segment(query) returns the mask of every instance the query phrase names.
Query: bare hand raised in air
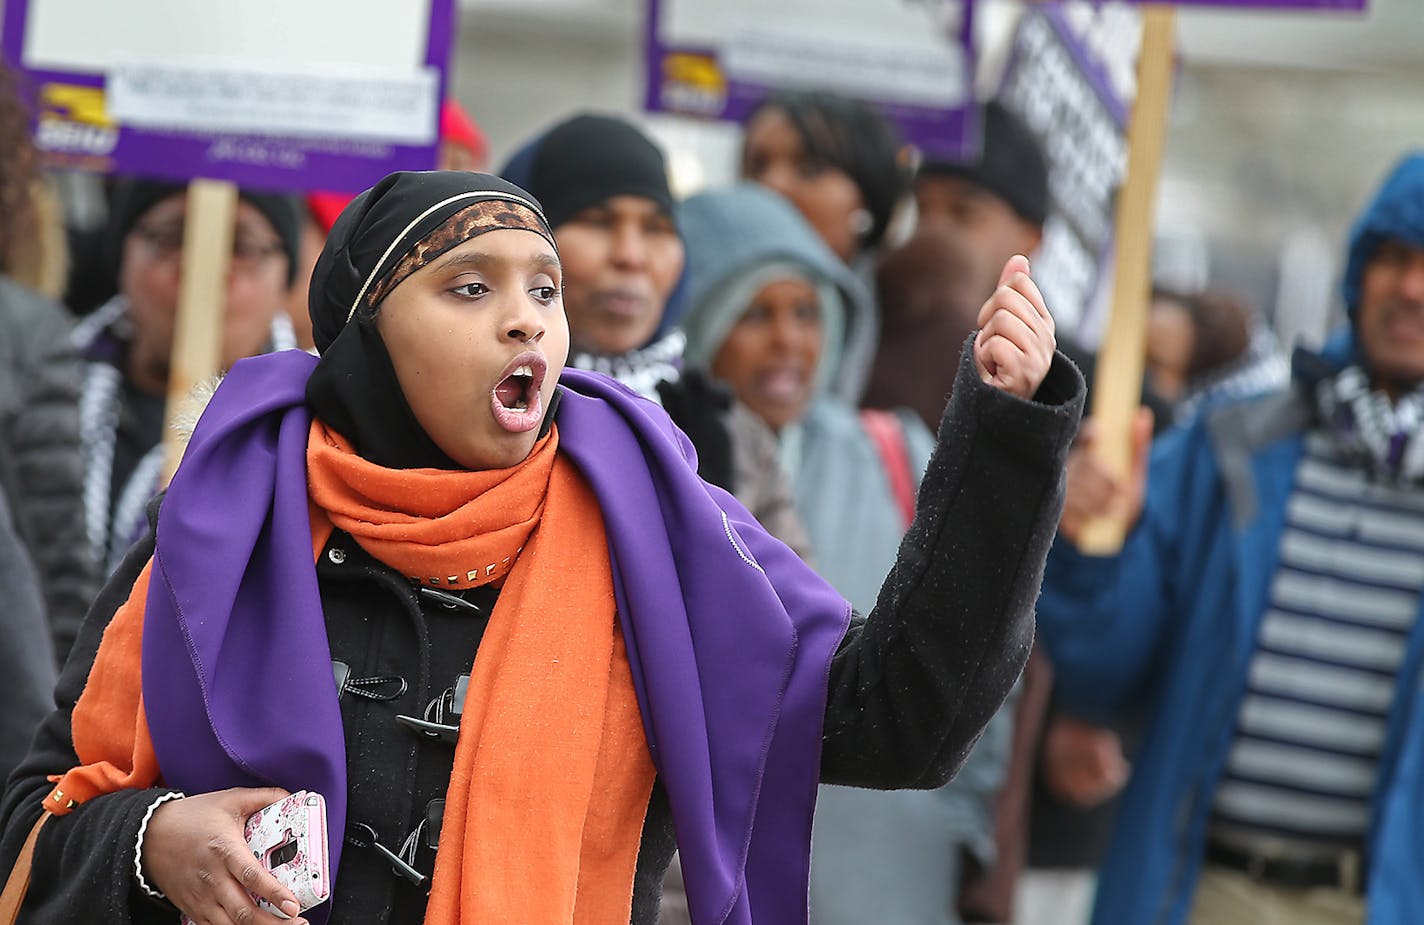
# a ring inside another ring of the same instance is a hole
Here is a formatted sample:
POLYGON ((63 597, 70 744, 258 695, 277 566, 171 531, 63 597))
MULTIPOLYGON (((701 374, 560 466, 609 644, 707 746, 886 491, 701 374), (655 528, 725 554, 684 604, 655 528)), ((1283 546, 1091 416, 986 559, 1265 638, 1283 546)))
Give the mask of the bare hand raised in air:
POLYGON ((982 381, 1025 399, 1033 397, 1049 370, 1056 349, 1055 324, 1045 305, 1042 294, 1029 275, 1030 266, 1026 256, 1016 255, 1006 262, 997 288, 981 309, 976 322, 980 329, 974 344, 974 360, 982 381))

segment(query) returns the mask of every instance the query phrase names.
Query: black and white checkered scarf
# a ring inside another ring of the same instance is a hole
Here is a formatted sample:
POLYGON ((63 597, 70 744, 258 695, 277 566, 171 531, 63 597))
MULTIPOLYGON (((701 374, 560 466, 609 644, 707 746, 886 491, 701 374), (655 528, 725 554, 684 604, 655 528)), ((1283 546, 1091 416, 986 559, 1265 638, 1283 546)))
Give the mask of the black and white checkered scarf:
POLYGON ((1359 365, 1351 365, 1332 377, 1324 379, 1317 384, 1315 395, 1321 418, 1333 431, 1348 453, 1366 463, 1377 478, 1388 483, 1403 484, 1424 482, 1424 404, 1424 385, 1396 399, 1391 399, 1385 392, 1372 388, 1368 374, 1359 365))

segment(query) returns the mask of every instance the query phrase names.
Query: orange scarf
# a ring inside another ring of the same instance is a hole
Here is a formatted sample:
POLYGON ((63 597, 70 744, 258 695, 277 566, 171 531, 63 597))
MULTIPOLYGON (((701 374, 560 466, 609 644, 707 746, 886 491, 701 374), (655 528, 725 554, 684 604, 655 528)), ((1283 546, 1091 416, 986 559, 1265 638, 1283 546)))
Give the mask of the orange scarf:
POLYGON ((309 486, 313 502, 372 555, 417 581, 460 589, 506 578, 475 660, 455 754, 426 922, 437 925, 461 922, 606 923, 629 921, 638 848, 654 775, 622 636, 617 630, 611 568, 601 512, 592 491, 572 464, 557 454, 557 431, 551 432, 523 463, 507 471, 385 470, 357 456, 340 436, 315 420, 308 451, 309 486))
MULTIPOLYGON (((314 549, 319 554, 335 525, 348 532, 371 554, 409 577, 458 589, 501 580, 505 582, 475 659, 456 749, 426 923, 507 922, 588 925, 629 921, 638 848, 654 775, 622 634, 618 631, 606 534, 597 500, 575 466, 557 453, 557 431, 550 433, 521 465, 495 473, 383 469, 359 457, 341 437, 314 420, 307 451, 314 549)), ((100 792, 156 785, 161 778, 143 710, 140 674, 143 614, 149 575, 147 567, 107 629, 83 694, 73 712, 73 738, 81 765, 60 778, 45 807, 58 815, 100 792)))

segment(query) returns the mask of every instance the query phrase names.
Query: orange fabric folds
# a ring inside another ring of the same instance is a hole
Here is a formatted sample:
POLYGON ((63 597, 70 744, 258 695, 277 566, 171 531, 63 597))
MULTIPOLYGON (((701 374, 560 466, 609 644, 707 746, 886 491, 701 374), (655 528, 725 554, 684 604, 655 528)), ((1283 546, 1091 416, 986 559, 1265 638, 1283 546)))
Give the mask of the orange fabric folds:
POLYGON ((127 601, 119 608, 103 635, 96 659, 71 718, 73 742, 80 765, 55 779, 56 787, 45 800, 45 809, 57 815, 66 814, 76 805, 101 794, 124 789, 142 789, 157 785, 161 775, 144 714, 141 684, 143 612, 148 593, 152 562, 142 570, 127 601))
POLYGON ((341 437, 315 422, 307 462, 313 502, 372 555, 422 583, 458 588, 505 580, 476 657, 461 723, 426 923, 445 925, 463 922, 586 923, 626 922, 630 917, 637 853, 654 775, 622 636, 618 631, 606 534, 597 500, 575 466, 557 455, 557 431, 551 432, 522 464, 509 470, 477 473, 382 469, 356 456, 341 437))

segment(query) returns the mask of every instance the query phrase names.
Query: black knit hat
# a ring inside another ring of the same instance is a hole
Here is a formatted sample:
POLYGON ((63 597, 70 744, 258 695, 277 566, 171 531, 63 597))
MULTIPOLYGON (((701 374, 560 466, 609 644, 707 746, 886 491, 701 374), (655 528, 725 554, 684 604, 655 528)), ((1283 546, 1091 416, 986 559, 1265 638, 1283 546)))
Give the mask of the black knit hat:
POLYGON ((531 146, 518 153, 500 174, 530 191, 542 205, 550 226, 556 228, 584 210, 620 195, 644 197, 671 215, 674 202, 669 186, 664 155, 639 129, 622 119, 598 114, 583 114, 567 119, 547 131, 531 146))
MULTIPOLYGON (((108 265, 117 282, 122 257, 124 240, 143 215, 162 200, 186 190, 185 184, 136 178, 124 178, 115 186, 110 202, 110 212, 105 248, 108 265)), ((281 194, 256 191, 244 188, 239 190, 239 197, 253 206, 270 222, 278 236, 287 259, 286 285, 290 287, 295 280, 299 246, 299 213, 296 201, 293 197, 281 194)))
POLYGON ((1050 204, 1047 162, 1039 142, 1023 122, 995 99, 984 106, 982 155, 977 162, 964 163, 925 161, 918 172, 923 176, 961 177, 983 188, 1003 200, 1024 220, 1041 226, 1048 216, 1050 204))

